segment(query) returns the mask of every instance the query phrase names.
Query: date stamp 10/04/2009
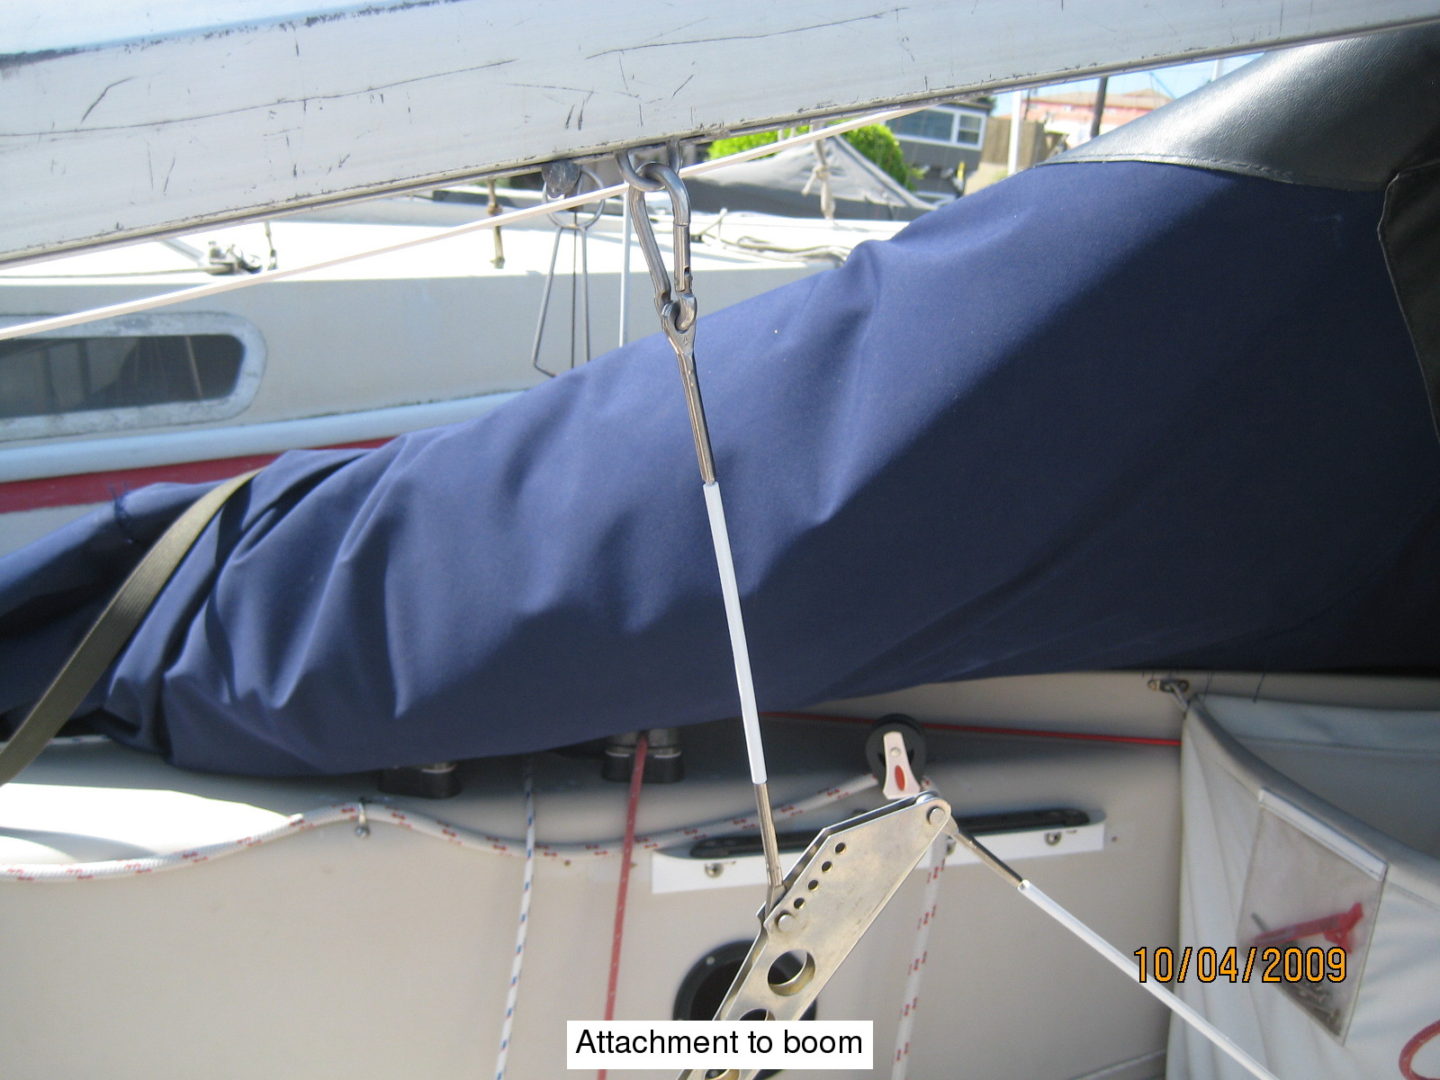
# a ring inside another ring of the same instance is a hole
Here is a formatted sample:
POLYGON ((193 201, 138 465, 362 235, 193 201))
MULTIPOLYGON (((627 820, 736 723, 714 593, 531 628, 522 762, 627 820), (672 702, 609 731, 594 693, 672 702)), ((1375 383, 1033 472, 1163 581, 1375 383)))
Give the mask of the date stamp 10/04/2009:
POLYGON ((1133 951, 1138 960, 1140 982, 1181 983, 1191 979, 1202 983, 1259 981, 1263 983, 1298 984, 1338 983, 1345 981, 1347 954, 1343 947, 1304 947, 1292 946, 1207 947, 1144 947, 1133 951))

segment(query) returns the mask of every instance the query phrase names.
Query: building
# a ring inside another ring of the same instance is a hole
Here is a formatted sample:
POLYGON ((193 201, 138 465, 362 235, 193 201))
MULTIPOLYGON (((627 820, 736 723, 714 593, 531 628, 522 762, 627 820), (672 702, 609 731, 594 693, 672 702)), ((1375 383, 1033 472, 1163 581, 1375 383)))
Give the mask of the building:
MULTIPOLYGON (((1057 92, 1039 89, 1026 96, 1025 120, 1038 122, 1049 132, 1055 132, 1065 136, 1065 144, 1072 147, 1089 140, 1097 96, 1094 91, 1057 92)), ((1172 101, 1169 96, 1153 89, 1146 89, 1141 91, 1107 94, 1100 129, 1103 134, 1172 101)))
POLYGON ((939 104, 890 121, 888 125, 899 141, 907 163, 916 170, 916 194, 930 201, 947 201, 961 193, 966 175, 974 172, 980 163, 993 103, 991 98, 939 104))

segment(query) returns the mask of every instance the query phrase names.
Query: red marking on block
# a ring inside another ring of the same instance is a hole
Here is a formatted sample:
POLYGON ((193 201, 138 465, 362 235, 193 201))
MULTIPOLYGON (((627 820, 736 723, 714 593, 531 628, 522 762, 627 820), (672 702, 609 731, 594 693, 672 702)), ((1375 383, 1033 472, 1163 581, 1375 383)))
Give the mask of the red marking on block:
POLYGON ((1347 911, 1269 931, 1255 938, 1253 944, 1258 947, 1276 946, 1316 935, 1322 935, 1331 942, 1349 951, 1350 947, 1350 934, 1363 916, 1363 906, 1357 901, 1347 911))

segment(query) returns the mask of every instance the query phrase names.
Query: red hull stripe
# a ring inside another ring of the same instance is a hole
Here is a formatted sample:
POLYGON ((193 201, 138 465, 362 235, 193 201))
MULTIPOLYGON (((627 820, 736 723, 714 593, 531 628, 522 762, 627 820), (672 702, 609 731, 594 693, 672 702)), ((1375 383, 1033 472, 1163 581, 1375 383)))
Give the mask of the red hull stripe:
MULTIPOLYGON (((266 465, 278 457, 278 453, 216 459, 150 467, 0 483, 0 514, 57 507, 85 505, 109 501, 123 493, 157 482, 195 483, 220 480, 266 465)), ((389 439, 377 439, 323 448, 326 449, 370 448, 382 445, 389 439)))

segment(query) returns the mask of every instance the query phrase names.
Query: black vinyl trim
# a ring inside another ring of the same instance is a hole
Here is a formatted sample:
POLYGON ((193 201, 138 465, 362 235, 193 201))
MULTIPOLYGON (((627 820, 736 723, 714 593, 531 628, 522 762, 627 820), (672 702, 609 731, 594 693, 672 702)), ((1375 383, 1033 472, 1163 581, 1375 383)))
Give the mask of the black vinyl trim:
POLYGON ((1053 158, 1045 165, 1109 161, 1150 161, 1232 172, 1285 182, 1351 190, 1383 190, 1398 170, 1424 159, 1440 134, 1440 23, 1273 52, 1175 102, 1053 158))
POLYGON ((1433 422, 1440 434, 1440 159, 1399 173, 1387 188, 1379 232, 1390 275, 1425 380, 1433 422))

